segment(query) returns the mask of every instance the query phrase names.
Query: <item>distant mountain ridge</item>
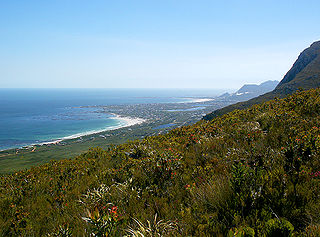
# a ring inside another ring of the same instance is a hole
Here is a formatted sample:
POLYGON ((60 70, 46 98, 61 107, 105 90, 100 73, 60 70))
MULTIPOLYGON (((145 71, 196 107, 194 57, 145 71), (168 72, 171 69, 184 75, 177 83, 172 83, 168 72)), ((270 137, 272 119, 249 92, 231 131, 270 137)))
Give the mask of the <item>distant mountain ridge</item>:
POLYGON ((249 100, 250 99, 258 96, 271 91, 274 90, 277 85, 278 85, 279 81, 273 81, 269 80, 258 85, 256 84, 246 84, 244 85, 238 90, 234 93, 226 93, 218 97, 221 99, 238 102, 241 101, 249 100))
POLYGON ((297 91, 300 88, 307 90, 312 88, 316 88, 320 87, 320 41, 317 41, 313 43, 312 42, 311 46, 303 51, 293 65, 273 91, 256 97, 244 102, 240 102, 217 110, 203 117, 206 120, 210 120, 215 117, 222 115, 236 109, 244 109, 249 107, 254 104, 258 104, 272 99, 276 97, 282 98, 297 91))
POLYGON ((245 92, 254 93, 265 93, 273 90, 278 85, 279 81, 273 80, 275 81, 270 80, 265 82, 264 82, 259 85, 253 84, 246 84, 240 88, 237 92, 238 93, 247 93, 245 92))

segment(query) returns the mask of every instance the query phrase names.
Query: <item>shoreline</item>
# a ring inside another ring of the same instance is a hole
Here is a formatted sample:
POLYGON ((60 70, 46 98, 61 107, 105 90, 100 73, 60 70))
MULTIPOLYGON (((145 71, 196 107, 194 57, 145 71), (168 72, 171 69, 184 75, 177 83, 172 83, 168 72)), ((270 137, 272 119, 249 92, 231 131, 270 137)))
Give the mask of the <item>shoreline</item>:
MULTIPOLYGON (((111 115, 110 119, 119 121, 119 125, 111 126, 101 129, 94 130, 90 130, 83 132, 81 132, 66 136, 54 139, 49 139, 46 141, 42 141, 31 143, 24 145, 15 147, 0 149, 0 152, 4 152, 10 150, 29 149, 36 146, 51 145, 56 145, 64 141, 75 139, 92 135, 114 130, 132 126, 135 125, 140 124, 148 120, 140 118, 137 117, 123 116, 113 113, 107 113, 111 115)), ((185 101, 175 102, 169 102, 167 103, 184 104, 194 104, 207 102, 214 101, 214 98, 206 97, 184 97, 185 101)), ((99 106, 79 106, 79 108, 84 107, 101 107, 99 106)), ((164 104, 162 103, 155 103, 158 104, 164 104)), ((176 112, 181 112, 180 110, 176 112)))
POLYGON ((120 124, 115 126, 111 126, 104 129, 96 130, 92 130, 84 132, 78 133, 60 138, 49 141, 46 141, 32 144, 20 147, 16 147, 4 149, 0 149, 0 152, 8 151, 9 150, 13 150, 28 149, 37 146, 49 145, 53 144, 55 145, 67 140, 70 140, 83 137, 101 133, 103 132, 110 131, 123 128, 128 127, 135 125, 141 124, 147 121, 146 119, 131 117, 126 117, 122 116, 112 113, 109 114, 113 116, 109 118, 120 122, 120 124))
POLYGON ((192 97, 190 98, 186 97, 185 99, 190 99, 190 101, 186 101, 180 102, 178 103, 200 103, 212 101, 216 100, 213 98, 192 98, 192 97))

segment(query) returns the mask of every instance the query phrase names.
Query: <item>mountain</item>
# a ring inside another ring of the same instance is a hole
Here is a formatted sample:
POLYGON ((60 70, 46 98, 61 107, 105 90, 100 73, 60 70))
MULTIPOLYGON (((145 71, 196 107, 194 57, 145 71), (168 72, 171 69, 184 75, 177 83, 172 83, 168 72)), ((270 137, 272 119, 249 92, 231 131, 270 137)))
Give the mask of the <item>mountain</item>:
POLYGON ((303 90, 307 90, 312 88, 316 88, 320 87, 320 40, 311 44, 311 46, 303 51, 295 62, 290 70, 286 74, 274 90, 270 92, 249 100, 244 102, 240 102, 217 110, 203 117, 206 120, 210 120, 215 117, 222 115, 236 109, 242 109, 247 108, 254 104, 258 104, 272 99, 276 97, 282 98, 297 91, 300 87, 303 90))
POLYGON ((274 80, 274 81, 269 80, 269 81, 264 82, 259 85, 251 84, 247 84, 241 87, 237 92, 238 93, 257 93, 255 94, 265 93, 273 90, 278 85, 279 81, 274 80))
POLYGON ((278 85, 279 81, 273 81, 269 80, 269 81, 264 82, 259 85, 253 84, 246 84, 242 86, 239 90, 232 94, 226 93, 218 97, 221 99, 238 102, 241 101, 245 101, 258 96, 274 90, 277 85, 278 85))
POLYGON ((304 50, 300 55, 292 67, 284 77, 277 87, 276 86, 275 92, 283 94, 291 94, 295 91, 300 87, 307 89, 316 88, 320 86, 320 41, 318 41, 313 43, 310 47, 304 50))

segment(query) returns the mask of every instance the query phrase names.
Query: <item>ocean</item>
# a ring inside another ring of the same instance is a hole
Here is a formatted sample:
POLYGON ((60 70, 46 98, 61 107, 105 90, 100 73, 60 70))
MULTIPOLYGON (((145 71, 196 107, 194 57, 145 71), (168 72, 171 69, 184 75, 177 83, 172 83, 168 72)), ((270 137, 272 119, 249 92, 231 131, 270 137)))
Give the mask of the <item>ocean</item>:
POLYGON ((110 130, 128 125, 126 120, 120 119, 115 115, 103 113, 99 113, 100 107, 95 108, 91 107, 87 108, 82 106, 120 105, 129 104, 156 103, 180 103, 189 102, 197 98, 212 97, 222 93, 222 90, 164 89, 0 89, 0 150, 12 148, 17 148, 34 144, 39 144, 75 136, 82 134, 88 134, 103 130, 110 130))

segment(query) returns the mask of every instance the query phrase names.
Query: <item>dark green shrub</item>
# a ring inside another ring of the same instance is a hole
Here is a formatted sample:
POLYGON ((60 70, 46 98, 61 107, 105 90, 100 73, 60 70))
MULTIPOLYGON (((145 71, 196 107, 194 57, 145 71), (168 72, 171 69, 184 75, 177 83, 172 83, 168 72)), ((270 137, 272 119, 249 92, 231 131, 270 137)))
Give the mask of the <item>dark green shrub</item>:
POLYGON ((254 237, 255 235, 255 230, 250 227, 241 227, 239 228, 234 228, 229 231, 228 236, 229 237, 254 237))
POLYGON ((268 237, 285 237, 292 236, 294 228, 292 224, 288 221, 283 219, 279 219, 275 218, 276 219, 272 219, 267 222, 265 228, 265 236, 268 237))

